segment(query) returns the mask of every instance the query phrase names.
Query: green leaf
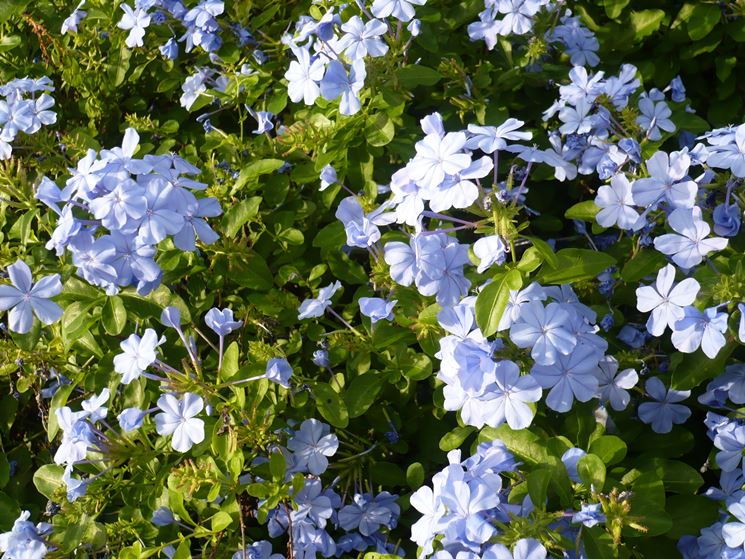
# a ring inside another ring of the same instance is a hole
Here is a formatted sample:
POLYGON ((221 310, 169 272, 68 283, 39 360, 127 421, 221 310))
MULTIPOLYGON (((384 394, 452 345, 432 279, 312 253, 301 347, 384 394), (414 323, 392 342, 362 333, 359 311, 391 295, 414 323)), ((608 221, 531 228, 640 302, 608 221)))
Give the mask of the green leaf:
POLYGON ((344 226, 340 221, 336 220, 319 231, 314 238, 312 245, 313 247, 331 250, 336 250, 345 245, 346 243, 346 235, 344 226))
POLYGON ((654 471, 657 477, 663 481, 666 492, 671 493, 694 494, 703 485, 704 481, 702 477, 698 471, 684 462, 656 457, 641 463, 638 467, 645 471, 654 471))
POLYGON ((660 26, 665 16, 665 11, 658 9, 648 9, 637 12, 631 11, 630 21, 635 37, 637 41, 655 32, 660 26))
POLYGON ((508 425, 504 424, 497 428, 485 427, 481 430, 478 440, 480 442, 497 439, 503 442, 507 447, 519 460, 524 462, 529 466, 536 466, 550 463, 552 458, 556 459, 548 453, 545 442, 541 440, 539 436, 527 429, 517 430, 512 430, 508 425))
POLYGON ((672 378, 671 387, 677 390, 688 390, 694 388, 706 380, 715 377, 723 371, 729 357, 737 345, 733 342, 728 342, 719 352, 714 359, 708 358, 700 348, 691 354, 683 354, 683 359, 674 369, 672 373, 672 378))
POLYGON ((5 52, 13 49, 21 44, 22 40, 21 36, 17 35, 8 35, 0 39, 0 52, 5 52))
POLYGON ((62 328, 63 334, 67 340, 74 341, 89 325, 92 320, 88 314, 91 309, 98 302, 94 301, 89 303, 75 302, 66 307, 62 319, 62 328))
POLYGON ((592 441, 589 446, 588 452, 598 456, 606 466, 615 464, 621 461, 625 458, 627 451, 627 446, 625 442, 617 436, 611 435, 603 435, 592 441))
POLYGON ((710 525, 716 521, 719 515, 719 503, 709 498, 698 495, 672 495, 667 498, 666 509, 671 518, 673 525, 666 537, 677 539, 687 534, 697 534, 703 528, 710 525))
POLYGON ((554 269, 543 268, 538 275, 537 280, 543 284, 567 284, 594 278, 608 267, 615 264, 616 259, 606 253, 585 249, 568 248, 560 250, 557 254, 559 265, 554 269))
POLYGON ((630 260, 624 265, 620 273, 622 279, 629 283, 636 282, 645 277, 654 274, 665 265, 666 260, 662 254, 655 250, 642 249, 630 260))
POLYGON ((429 86, 433 85, 440 81, 443 77, 439 72, 429 67, 418 65, 410 65, 399 69, 397 72, 399 82, 405 89, 412 89, 420 85, 429 86))
POLYGON ((509 299, 510 291, 522 288, 522 277, 519 271, 515 270, 511 270, 496 277, 492 282, 482 289, 477 298, 475 306, 476 321, 483 334, 488 337, 494 334, 497 330, 499 322, 506 307, 509 299))
POLYGON ((690 40, 697 41, 707 36, 714 28, 720 20, 722 13, 719 7, 715 4, 697 3, 693 8, 690 16, 687 21, 687 30, 690 40))
POLYGON ((13 16, 21 14, 26 7, 30 2, 30 0, 0 0, 0 23, 3 23, 13 16))
POLYGON ((465 426, 461 427, 457 427, 443 436, 442 437, 439 442, 439 448, 445 453, 460 447, 469 435, 471 435, 475 430, 475 428, 471 426, 465 426))
POLYGON ((603 0, 603 4, 606 13, 609 18, 614 19, 618 17, 626 6, 629 4, 630 0, 603 0))
POLYGON ((226 349, 223 355, 222 367, 220 373, 220 377, 226 380, 234 376, 239 371, 239 348, 237 342, 233 341, 226 349))
POLYGON ((259 254, 253 251, 246 251, 229 261, 229 272, 233 281, 241 286, 260 291, 267 291, 272 288, 274 280, 274 276, 263 257, 259 254))
POLYGON ((284 455, 278 450, 271 452, 269 460, 269 464, 272 480, 276 482, 283 480, 286 472, 286 465, 284 455))
POLYGON ((551 467, 542 466, 535 469, 527 474, 527 478, 528 492, 533 503, 539 508, 543 508, 548 496, 548 488, 552 478, 554 469, 551 467))
POLYGON ((368 372, 357 377, 352 381, 346 390, 344 397, 350 418, 358 417, 365 413, 374 402, 383 385, 384 379, 380 372, 368 372))
POLYGON ((579 459, 577 466, 577 471, 580 478, 587 487, 592 487, 597 491, 601 491, 605 483, 606 473, 606 467, 602 460, 597 456, 593 454, 588 454, 579 459))
POLYGON ((262 159, 253 162, 241 169, 238 178, 232 188, 230 193, 236 193, 250 182, 263 175, 272 173, 284 165, 285 161, 280 159, 262 159))
POLYGON ((182 540, 172 558, 173 559, 191 559, 191 555, 190 551, 189 540, 182 540))
POLYGON ((58 488, 66 485, 62 479, 64 472, 64 467, 54 464, 47 464, 42 466, 34 473, 33 480, 34 485, 39 492, 50 500, 53 500, 53 495, 58 488))
POLYGON ((595 526, 591 528, 583 528, 584 536, 582 540, 584 544, 585 550, 589 559, 614 559, 618 557, 615 551, 615 547, 611 535, 599 526, 595 526))
POLYGON ((241 201, 237 204, 233 205, 225 214, 222 220, 221 225, 224 235, 230 238, 234 238, 245 224, 255 217, 258 213, 258 210, 262 201, 262 197, 255 196, 241 201))
POLYGON ((568 219, 574 219, 591 222, 595 222, 595 217, 600 210, 593 200, 589 200, 580 202, 572 206, 566 210, 564 216, 568 219))
POLYGON ((313 392, 316 398, 316 403, 319 413, 333 426, 339 428, 346 428, 349 422, 349 414, 345 403, 335 391, 328 384, 320 383, 313 388, 313 392))
MULTIPOLYGON (((232 523, 232 517, 226 512, 222 511, 218 511, 215 515, 212 516, 210 520, 212 532, 218 532, 224 530, 229 527, 232 523)), ((282 454, 280 453, 273 453, 276 454, 282 454)))
POLYGON ((395 126, 387 114, 380 112, 374 116, 368 117, 364 133, 367 142, 370 146, 379 147, 389 144, 393 139, 395 135, 395 126))
POLYGON ((116 336, 122 332, 126 324, 127 312, 123 302, 121 298, 117 296, 111 296, 107 298, 102 310, 101 318, 104 329, 109 335, 116 336))
POLYGON ((531 241, 534 247, 543 258, 543 260, 553 268, 558 267, 559 261, 554 251, 547 242, 539 238, 526 236, 525 238, 531 241))
POLYGON ((420 462, 414 462, 408 466, 406 473, 406 478, 407 484, 412 490, 416 490, 423 484, 425 477, 425 473, 424 468, 420 462))

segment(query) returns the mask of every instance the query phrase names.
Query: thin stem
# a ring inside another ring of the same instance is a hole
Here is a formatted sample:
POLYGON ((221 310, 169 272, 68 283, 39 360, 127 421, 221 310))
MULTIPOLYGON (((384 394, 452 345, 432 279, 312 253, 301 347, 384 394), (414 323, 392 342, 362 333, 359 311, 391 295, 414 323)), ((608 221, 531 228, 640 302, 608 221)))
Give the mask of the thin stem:
POLYGON ((360 337, 364 338, 364 336, 332 308, 327 306, 327 310, 343 324, 355 334, 360 337))
POLYGON ((422 214, 425 218, 426 217, 459 223, 465 225, 476 225, 472 222, 471 222, 436 212, 428 211, 423 211, 422 214))
POLYGON ((224 342, 224 336, 220 334, 219 339, 219 347, 218 368, 218 373, 220 373, 222 365, 223 358, 224 342))

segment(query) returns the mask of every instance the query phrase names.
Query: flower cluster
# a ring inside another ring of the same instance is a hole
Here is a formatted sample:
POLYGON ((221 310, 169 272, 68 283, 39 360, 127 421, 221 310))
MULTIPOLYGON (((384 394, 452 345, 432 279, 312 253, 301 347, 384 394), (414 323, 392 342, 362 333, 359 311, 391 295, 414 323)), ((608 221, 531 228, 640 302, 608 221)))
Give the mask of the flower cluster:
POLYGON ((20 132, 30 135, 39 131, 42 126, 46 126, 56 123, 57 114, 51 109, 55 103, 55 99, 48 93, 54 91, 54 87, 50 79, 46 77, 35 79, 26 77, 12 80, 0 86, 0 117, 0 159, 5 160, 10 158, 12 154, 12 143, 20 132))
POLYGON ((57 256, 69 251, 81 277, 113 294, 123 287, 135 284, 140 295, 148 293, 160 284, 162 272, 155 260, 156 246, 171 235, 177 248, 186 251, 196 251, 196 238, 208 245, 219 238, 204 219, 222 214, 218 200, 211 197, 197 198, 192 191, 202 191, 208 186, 189 177, 201 172, 176 154, 135 156, 140 141, 137 132, 130 128, 125 133, 122 146, 97 153, 92 149, 80 160, 62 189, 49 179, 43 179, 35 195, 58 215, 58 224, 46 248, 56 250, 57 256))
POLYGON ((331 8, 319 21, 305 15, 296 23, 294 35, 286 35, 283 40, 289 47, 295 59, 291 61, 285 77, 288 81, 288 94, 293 103, 302 101, 307 105, 313 105, 319 96, 329 101, 340 99, 339 112, 344 115, 356 114, 361 108, 360 93, 367 77, 365 58, 383 57, 390 49, 384 38, 399 40, 400 24, 394 37, 392 25, 385 19, 390 17, 407 24, 407 29, 412 37, 419 33, 419 20, 413 19, 415 14, 413 4, 424 5, 427 0, 375 0, 369 11, 360 0, 358 4, 361 15, 354 15, 342 22, 341 15, 331 8))
POLYGON ((301 489, 293 494, 294 508, 290 510, 283 506, 273 508, 268 517, 268 529, 270 537, 278 537, 290 531, 294 554, 299 557, 310 558, 319 554, 324 557, 339 556, 372 548, 378 553, 389 554, 397 552, 397 545, 387 542, 386 533, 397 525, 400 509, 396 496, 384 491, 374 495, 370 492, 354 493, 349 503, 345 504, 332 485, 325 488, 320 477, 329 467, 328 458, 335 455, 339 446, 339 439, 330 432, 329 426, 315 419, 307 419, 291 434, 286 447, 277 448, 285 458, 287 480, 297 473, 306 475, 301 489), (332 535, 334 530, 341 530, 340 535, 332 535))
POLYGON ((216 52, 223 42, 220 36, 221 27, 216 18, 224 12, 224 3, 220 0, 202 0, 189 10, 180 0, 136 0, 134 9, 125 3, 120 6, 124 14, 116 26, 129 32, 125 44, 130 48, 143 47, 145 31, 151 24, 163 25, 178 22, 186 30, 180 38, 172 37, 159 48, 163 56, 169 59, 177 59, 179 51, 177 40, 185 44, 185 52, 190 52, 195 46, 200 47, 206 52, 216 52))
POLYGON ((597 53, 600 44, 594 34, 582 24, 579 17, 573 16, 571 10, 566 10, 559 23, 554 15, 561 9, 560 3, 552 0, 484 0, 485 9, 479 13, 479 20, 468 25, 468 34, 472 41, 483 40, 490 51, 495 47, 499 37, 525 36, 533 31, 535 23, 541 12, 553 21, 552 26, 542 35, 547 44, 559 44, 570 58, 572 64, 582 66, 586 64, 594 68, 600 62, 597 53))

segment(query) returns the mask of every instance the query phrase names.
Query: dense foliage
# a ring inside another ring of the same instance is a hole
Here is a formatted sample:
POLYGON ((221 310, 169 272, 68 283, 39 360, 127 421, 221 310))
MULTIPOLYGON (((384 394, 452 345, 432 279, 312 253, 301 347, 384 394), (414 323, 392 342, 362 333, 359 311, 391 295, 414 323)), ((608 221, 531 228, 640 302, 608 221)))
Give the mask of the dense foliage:
POLYGON ((8 559, 54 557, 293 559, 345 556, 515 559, 645 557, 745 557, 745 278, 743 93, 745 2, 671 1, 441 0, 116 0, 0 0, 0 311, 0 550, 8 559))

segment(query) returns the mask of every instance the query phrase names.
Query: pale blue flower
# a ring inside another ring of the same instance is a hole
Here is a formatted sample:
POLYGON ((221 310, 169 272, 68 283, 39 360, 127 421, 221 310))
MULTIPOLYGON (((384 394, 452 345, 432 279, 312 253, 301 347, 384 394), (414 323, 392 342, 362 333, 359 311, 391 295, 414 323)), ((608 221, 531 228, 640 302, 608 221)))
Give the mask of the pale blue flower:
POLYGON ((694 206, 699 186, 687 175, 692 160, 686 150, 668 154, 663 151, 656 152, 646 161, 647 171, 651 176, 637 179, 634 183, 632 188, 633 198, 636 205, 643 207, 652 206, 663 200, 675 208, 690 208, 694 206))
POLYGON ((142 425, 147 414, 147 411, 134 407, 123 409, 117 417, 119 425, 124 432, 130 432, 139 429, 142 425))
POLYGON ((413 5, 424 5, 427 0, 375 0, 372 5, 371 10, 375 17, 380 18, 384 18, 391 16, 403 22, 408 22, 414 17, 415 13, 413 5))
POLYGON ((152 364, 157 360, 156 348, 166 340, 163 336, 159 341, 155 330, 148 328, 145 332, 141 339, 137 334, 132 334, 125 340, 119 344, 123 352, 115 356, 113 360, 114 368, 115 372, 122 374, 122 384, 128 384, 137 378, 152 364))
POLYGON ((636 118, 636 123, 645 131, 648 138, 653 141, 657 141, 663 138, 660 129, 666 132, 673 132, 677 129, 674 124, 670 119, 672 112, 665 101, 661 101, 655 102, 650 96, 644 96, 639 99, 638 106, 641 114, 636 118))
POLYGON ((637 301, 637 309, 642 312, 651 312, 646 325, 649 332, 655 336, 662 336, 667 326, 674 330, 676 322, 684 317, 684 312, 683 308, 690 305, 694 302, 700 288, 699 283, 693 278, 686 278, 674 287, 675 269, 672 265, 668 264, 663 268, 659 270, 655 286, 643 286, 636 289, 637 301))
POLYGON ((565 467, 568 475, 571 480, 576 483, 580 483, 581 479, 579 478, 578 469, 577 469, 579 460, 587 454, 583 449, 577 448, 571 448, 563 453, 561 460, 565 467))
POLYGON ((320 92, 324 99, 331 101, 341 96, 339 111, 341 115, 352 115, 357 113, 361 106, 358 94, 364 85, 366 74, 365 63, 359 58, 353 62, 348 73, 343 64, 337 60, 331 61, 328 65, 325 73, 320 83, 320 92))
POLYGON ((361 297, 358 302, 359 304, 361 314, 370 318, 372 325, 381 320, 393 321, 393 308, 397 302, 397 300, 388 301, 382 298, 368 297, 361 297))
POLYGON ((511 553, 508 548, 502 544, 493 544, 485 549, 482 555, 482 559, 546 559, 547 555, 547 551, 543 545, 537 540, 532 538, 523 538, 516 542, 511 553))
POLYGON ((218 336, 223 337, 238 329, 243 325, 242 321, 236 321, 234 318, 232 309, 227 308, 221 310, 215 307, 209 310, 205 316, 205 322, 218 336))
POLYGON ((289 381, 292 375, 293 371, 287 360, 283 358, 272 358, 267 362, 265 374, 266 378, 285 388, 290 388, 289 381))
POLYGON ((372 19, 365 23, 360 17, 355 15, 350 18, 340 27, 345 33, 338 42, 338 49, 344 52, 349 59, 353 61, 364 58, 365 56, 378 57, 383 56, 388 51, 388 47, 379 37, 387 32, 388 28, 384 22, 376 19, 372 19))
POLYGON ((623 173, 612 176, 610 185, 601 185, 598 189, 595 203, 600 209, 595 218, 602 227, 609 227, 616 226, 622 229, 634 229, 641 217, 633 207, 634 203, 631 183, 623 173))
POLYGON ((339 443, 337 436, 330 433, 330 426, 312 418, 304 421, 300 427, 288 441, 287 448, 293 452, 296 462, 296 467, 301 470, 305 469, 313 475, 320 475, 328 468, 328 458, 336 453, 339 443))
POLYGON ((312 105, 321 93, 318 83, 324 78, 325 63, 318 57, 312 58, 309 50, 304 47, 297 47, 292 49, 298 60, 291 61, 289 67, 284 76, 288 81, 288 95, 293 102, 298 102, 303 100, 306 105, 312 105))
POLYGON ((477 268, 477 273, 482 273, 495 264, 499 266, 505 263, 507 246, 499 235, 492 235, 479 238, 472 247, 475 255, 479 258, 480 262, 477 268))
POLYGON ((327 307, 331 305, 331 298, 342 286, 338 280, 333 283, 320 289, 318 297, 314 299, 307 299, 302 302, 298 310, 298 319, 303 320, 307 318, 317 318, 323 315, 327 307))
POLYGON ((723 525, 722 530, 723 537, 727 546, 741 550, 745 550, 745 505, 742 499, 740 502, 732 504, 727 508, 728 512, 736 518, 739 522, 729 522, 723 525))
POLYGON ((195 444, 201 443, 204 439, 204 421, 195 417, 204 409, 204 403, 202 398, 195 394, 187 392, 179 399, 170 394, 162 394, 157 402, 157 407, 163 411, 154 417, 157 433, 164 436, 172 435, 171 447, 175 450, 182 453, 186 452, 195 444))
POLYGON ((630 396, 628 391, 636 385, 639 379, 637 372, 633 368, 628 368, 618 372, 619 364, 616 358, 610 356, 606 356, 597 363, 599 368, 596 373, 599 383, 599 387, 598 398, 603 402, 610 402, 612 408, 617 411, 621 411, 626 408, 630 400, 630 396))
POLYGON ((642 403, 638 409, 639 418, 645 423, 651 424, 653 431, 660 434, 669 433, 672 429, 673 424, 684 423, 691 414, 690 408, 677 403, 686 399, 691 395, 690 390, 680 391, 671 389, 667 390, 660 379, 652 376, 645 384, 646 391, 656 401, 642 403))
POLYGON ((722 250, 728 245, 728 239, 720 237, 707 238, 711 230, 710 226, 701 218, 701 209, 696 206, 690 209, 679 208, 673 211, 668 217, 668 224, 677 234, 664 234, 654 239, 654 246, 660 252, 671 257, 674 263, 684 269, 689 269, 700 264, 709 252, 722 250))
POLYGON ((488 154, 490 154, 496 151, 505 150, 511 152, 518 152, 523 150, 525 146, 510 146, 507 141, 531 140, 532 136, 532 132, 526 131, 517 131, 524 125, 524 121, 513 118, 509 118, 498 127, 488 126, 481 126, 469 124, 467 129, 471 136, 466 143, 466 147, 470 149, 479 149, 488 154))
POLYGON ((559 355, 567 355, 574 349, 577 343, 576 337, 565 328, 568 324, 570 316, 558 303, 551 303, 545 307, 539 301, 531 301, 521 307, 518 320, 514 322, 510 328, 510 339, 520 348, 531 348, 531 355, 538 365, 550 365, 556 362, 559 355))
POLYGON ((572 407, 575 399, 580 402, 586 402, 596 396, 599 384, 597 377, 597 373, 599 358, 598 350, 592 346, 581 344, 575 347, 569 355, 558 354, 556 362, 550 365, 537 364, 532 368, 531 372, 536 381, 544 388, 552 388, 546 399, 546 404, 550 409, 562 413, 569 411, 572 407))
POLYGON ((15 521, 11 531, 0 534, 0 552, 4 552, 4 557, 8 559, 41 559, 47 554, 48 549, 42 536, 49 532, 51 527, 46 524, 39 524, 35 526, 32 522, 28 521, 30 515, 30 511, 24 510, 15 521))
POLYGON ((321 169, 320 178, 321 185, 319 189, 321 191, 323 191, 330 186, 338 182, 338 179, 336 171, 332 165, 328 164, 321 169))
POLYGON ((684 309, 684 317, 675 323, 671 340, 676 349, 684 353, 691 353, 700 347, 709 359, 714 359, 719 352, 726 344, 725 335, 728 329, 728 314, 717 312, 718 306, 705 309, 703 313, 691 306, 684 309))
POLYGON ((572 523, 580 523, 589 528, 601 523, 605 522, 606 518, 602 511, 602 507, 600 503, 593 504, 582 504, 581 510, 573 515, 571 519, 572 523))
POLYGON ((463 152, 467 139, 464 132, 451 132, 442 136, 436 133, 430 133, 423 139, 417 142, 415 146, 417 154, 407 165, 409 172, 410 178, 423 188, 435 188, 441 184, 447 175, 453 175, 462 171, 471 165, 471 156, 463 152))
POLYGON ((514 430, 524 429, 531 424, 535 411, 527 404, 538 402, 543 394, 538 382, 529 374, 521 377, 519 367, 511 361, 501 360, 496 363, 494 385, 489 387, 489 392, 484 399, 489 409, 490 418, 485 422, 491 426, 496 427, 506 422, 514 430))
POLYGON ((85 0, 81 0, 73 11, 63 22, 61 29, 61 34, 64 35, 69 32, 74 34, 78 32, 77 25, 87 16, 87 12, 80 9, 85 3, 85 0))
POLYGON ((127 47, 132 48, 136 46, 140 47, 144 46, 143 38, 145 33, 145 30, 150 24, 151 19, 145 10, 138 8, 134 10, 127 4, 121 4, 121 8, 125 13, 121 20, 116 25, 121 29, 130 31, 125 43, 127 47))
POLYGON ((33 285, 31 271, 27 264, 20 259, 6 269, 13 285, 0 285, 0 311, 9 310, 8 319, 8 327, 12 331, 24 334, 31 329, 34 314, 43 324, 52 324, 61 318, 63 311, 61 307, 49 299, 59 294, 62 290, 59 273, 46 276, 33 285))

